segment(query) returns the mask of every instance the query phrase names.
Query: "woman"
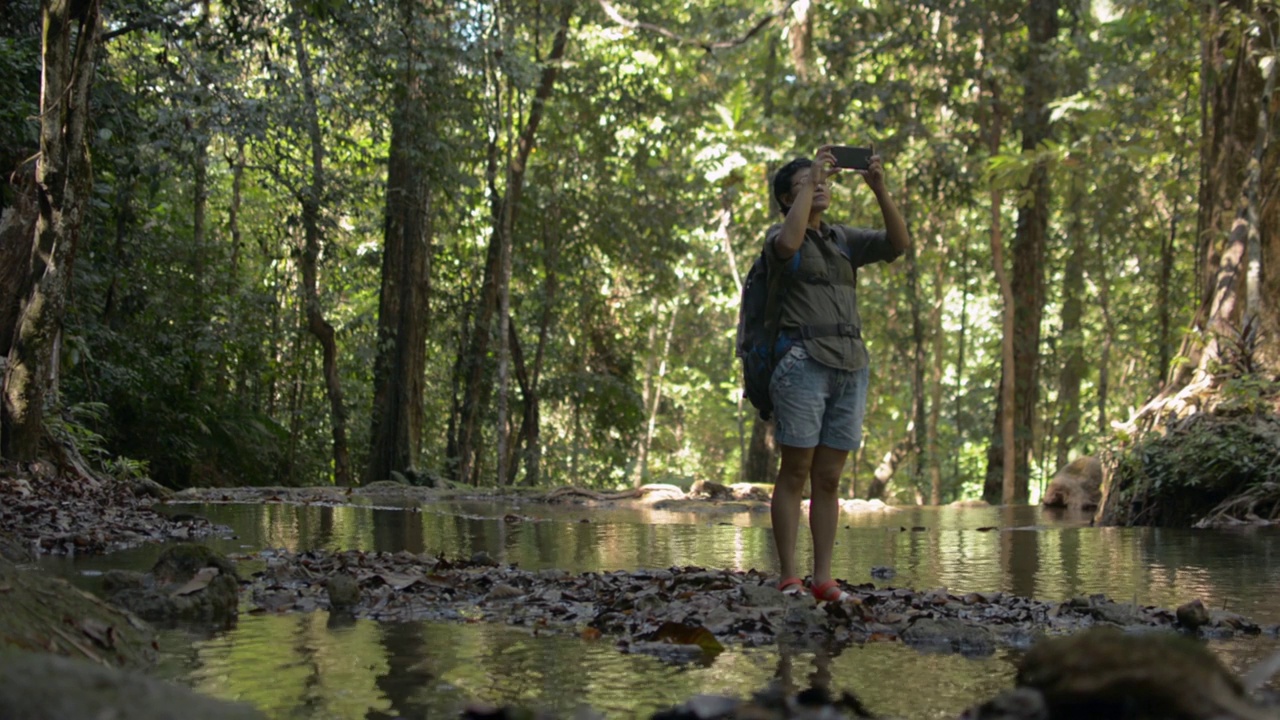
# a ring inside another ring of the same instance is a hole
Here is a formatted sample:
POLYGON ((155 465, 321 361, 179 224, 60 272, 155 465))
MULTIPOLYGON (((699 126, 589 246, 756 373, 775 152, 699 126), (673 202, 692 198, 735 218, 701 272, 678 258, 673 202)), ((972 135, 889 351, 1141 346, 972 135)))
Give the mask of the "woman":
POLYGON ((910 239, 905 222, 886 189, 881 158, 874 154, 866 170, 857 170, 877 200, 886 226, 882 231, 824 223, 823 214, 830 207, 828 180, 839 172, 830 146, 821 146, 813 159, 797 158, 780 169, 773 179, 773 193, 786 220, 768 231, 766 243, 770 274, 781 273, 777 294, 779 331, 774 357, 779 358, 769 385, 774 408, 775 439, 781 448, 781 466, 772 498, 771 515, 782 580, 777 587, 788 595, 805 592, 794 563, 801 499, 806 480, 811 483, 810 529, 813 542, 812 594, 821 602, 842 602, 852 599, 832 576, 831 565, 835 534, 839 518, 838 486, 847 455, 860 446, 869 372, 869 357, 862 339, 856 289, 856 268, 878 261, 891 262, 906 251, 910 239))

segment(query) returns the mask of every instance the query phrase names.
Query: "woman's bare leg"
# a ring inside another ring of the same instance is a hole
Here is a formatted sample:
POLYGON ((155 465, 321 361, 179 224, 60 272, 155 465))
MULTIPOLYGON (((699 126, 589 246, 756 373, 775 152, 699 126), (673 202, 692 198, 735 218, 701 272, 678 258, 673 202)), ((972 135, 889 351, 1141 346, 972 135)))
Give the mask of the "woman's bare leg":
POLYGON ((812 584, 816 587, 833 578, 831 569, 835 536, 838 525, 840 512, 838 493, 840 478, 848 452, 820 445, 813 452, 810 472, 811 482, 811 498, 809 523, 813 539, 813 551, 814 567, 812 584))
POLYGON ((775 546, 779 557, 781 578, 803 577, 796 572, 795 554, 800 515, 800 507, 804 486, 811 473, 811 466, 814 456, 814 448, 801 448, 782 445, 781 450, 781 465, 773 492, 770 509, 775 546))

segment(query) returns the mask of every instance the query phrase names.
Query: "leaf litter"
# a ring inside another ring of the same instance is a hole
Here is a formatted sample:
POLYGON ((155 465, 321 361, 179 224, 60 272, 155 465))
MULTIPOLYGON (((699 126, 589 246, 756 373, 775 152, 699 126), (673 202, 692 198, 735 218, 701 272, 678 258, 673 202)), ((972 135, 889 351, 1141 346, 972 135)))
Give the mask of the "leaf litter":
MULTIPOLYGON (((1100 594, 1057 602, 1038 600, 1003 592, 954 593, 945 588, 921 590, 840 583, 855 599, 854 603, 817 603, 811 595, 785 596, 774 587, 774 577, 755 570, 723 570, 695 567, 572 574, 561 570, 530 570, 498 565, 482 552, 470 560, 401 552, 267 550, 237 559, 257 561, 266 565, 246 582, 251 613, 327 610, 328 577, 345 574, 355 580, 361 593, 349 612, 355 617, 383 621, 487 622, 527 628, 534 634, 572 634, 587 639, 611 640, 624 652, 652 654, 674 662, 708 661, 730 646, 756 647, 784 642, 801 646, 843 647, 870 642, 901 642, 924 650, 989 655, 998 646, 1025 648, 1043 636, 1065 634, 1100 625, 1137 629, 1180 629, 1175 610, 1112 601, 1100 594)), ((1219 610, 1195 632, 1210 638, 1261 634, 1264 629, 1243 616, 1219 610)))

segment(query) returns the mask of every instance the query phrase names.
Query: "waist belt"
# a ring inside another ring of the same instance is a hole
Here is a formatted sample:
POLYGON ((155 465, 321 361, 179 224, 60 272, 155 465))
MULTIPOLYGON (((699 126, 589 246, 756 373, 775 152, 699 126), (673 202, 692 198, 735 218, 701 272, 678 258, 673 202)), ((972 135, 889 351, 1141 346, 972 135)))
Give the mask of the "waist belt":
POLYGON ((830 324, 809 325, 798 327, 784 328, 780 329, 781 334, 792 339, 810 339, 829 336, 835 336, 850 337, 856 339, 861 339, 860 328, 850 323, 834 323, 830 324))

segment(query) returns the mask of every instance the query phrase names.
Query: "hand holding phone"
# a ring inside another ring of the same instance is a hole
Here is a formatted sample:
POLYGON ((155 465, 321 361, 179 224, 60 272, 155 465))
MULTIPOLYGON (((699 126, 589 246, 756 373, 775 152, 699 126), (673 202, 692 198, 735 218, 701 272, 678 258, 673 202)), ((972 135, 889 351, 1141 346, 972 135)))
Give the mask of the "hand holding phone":
POLYGON ((869 170, 871 158, 874 153, 873 149, 869 147, 841 146, 832 146, 830 150, 836 160, 836 168, 859 170, 869 170))

